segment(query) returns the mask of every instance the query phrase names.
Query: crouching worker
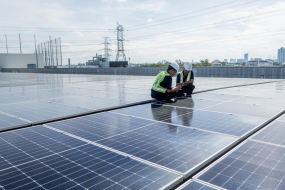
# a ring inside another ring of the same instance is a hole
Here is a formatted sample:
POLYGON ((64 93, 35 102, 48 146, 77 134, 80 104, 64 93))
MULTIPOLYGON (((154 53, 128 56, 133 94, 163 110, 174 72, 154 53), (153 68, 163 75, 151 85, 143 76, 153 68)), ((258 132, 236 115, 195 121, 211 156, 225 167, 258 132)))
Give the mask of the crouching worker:
POLYGON ((179 68, 178 64, 174 63, 173 63, 171 64, 170 64, 167 70, 167 71, 160 72, 157 76, 153 84, 151 91, 151 97, 154 98, 159 101, 163 100, 167 100, 167 102, 174 102, 175 100, 174 101, 170 99, 176 98, 176 94, 179 89, 181 89, 181 85, 179 85, 173 88, 172 85, 172 77, 174 77, 179 69, 179 68))
POLYGON ((179 72, 177 76, 176 85, 176 86, 181 85, 182 87, 182 89, 178 91, 177 95, 178 97, 185 96, 186 93, 186 96, 191 97, 192 94, 195 87, 193 84, 194 82, 194 75, 192 69, 192 64, 188 62, 186 62, 183 67, 183 71, 179 72))

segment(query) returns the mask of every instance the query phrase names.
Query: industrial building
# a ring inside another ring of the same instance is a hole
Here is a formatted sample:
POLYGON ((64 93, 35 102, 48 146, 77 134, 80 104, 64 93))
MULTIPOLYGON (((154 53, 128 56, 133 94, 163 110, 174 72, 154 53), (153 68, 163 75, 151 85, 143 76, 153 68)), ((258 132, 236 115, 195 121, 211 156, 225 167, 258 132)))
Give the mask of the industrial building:
POLYGON ((8 54, 4 53, 0 53, 0 68, 44 68, 44 61, 43 54, 20 54, 10 53, 8 54))

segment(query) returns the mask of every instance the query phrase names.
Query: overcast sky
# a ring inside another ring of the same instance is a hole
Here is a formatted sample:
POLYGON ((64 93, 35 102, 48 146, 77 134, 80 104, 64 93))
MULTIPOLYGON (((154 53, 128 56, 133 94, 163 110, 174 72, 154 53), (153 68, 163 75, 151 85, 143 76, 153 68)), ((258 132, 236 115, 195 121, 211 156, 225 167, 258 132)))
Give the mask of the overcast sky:
POLYGON ((185 61, 199 61, 207 58, 211 61, 235 58, 243 58, 244 53, 249 53, 249 58, 277 58, 277 48, 285 46, 285 27, 284 23, 285 17, 285 0, 222 0, 218 1, 200 0, 88 0, 81 1, 69 0, 46 1, 11 0, 0 0, 0 53, 6 53, 5 34, 7 34, 9 52, 19 53, 19 32, 21 34, 23 53, 33 53, 34 43, 33 39, 35 34, 38 43, 49 41, 49 36, 62 38, 63 63, 67 65, 67 58, 71 58, 71 63, 85 62, 97 53, 102 54, 104 36, 110 37, 112 53, 111 59, 115 59, 116 53, 116 21, 125 27, 125 43, 126 55, 133 63, 156 62, 163 60, 174 61, 178 59, 185 61))

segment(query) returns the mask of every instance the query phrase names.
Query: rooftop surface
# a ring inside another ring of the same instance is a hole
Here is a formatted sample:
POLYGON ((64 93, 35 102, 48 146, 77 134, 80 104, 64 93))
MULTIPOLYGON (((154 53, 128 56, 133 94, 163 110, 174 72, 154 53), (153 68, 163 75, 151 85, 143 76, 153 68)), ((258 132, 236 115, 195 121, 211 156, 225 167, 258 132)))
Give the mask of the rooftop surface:
POLYGON ((285 189, 285 145, 284 136, 285 120, 283 115, 285 107, 284 92, 284 80, 246 79, 216 78, 195 78, 196 87, 194 97, 181 100, 171 104, 164 104, 152 109, 150 102, 150 90, 154 77, 118 76, 34 74, 0 73, 0 130, 4 131, 0 133, 0 189, 130 189, 223 189, 285 189), (93 114, 97 110, 102 112, 93 114))

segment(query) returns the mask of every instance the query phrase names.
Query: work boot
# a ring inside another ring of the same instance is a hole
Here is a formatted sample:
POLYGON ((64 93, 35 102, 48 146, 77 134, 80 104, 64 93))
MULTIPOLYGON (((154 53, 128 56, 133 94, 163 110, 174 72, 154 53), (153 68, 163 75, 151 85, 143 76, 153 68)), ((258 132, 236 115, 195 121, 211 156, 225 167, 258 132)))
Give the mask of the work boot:
POLYGON ((176 100, 178 99, 175 98, 167 100, 167 103, 174 103, 178 101, 176 100))

